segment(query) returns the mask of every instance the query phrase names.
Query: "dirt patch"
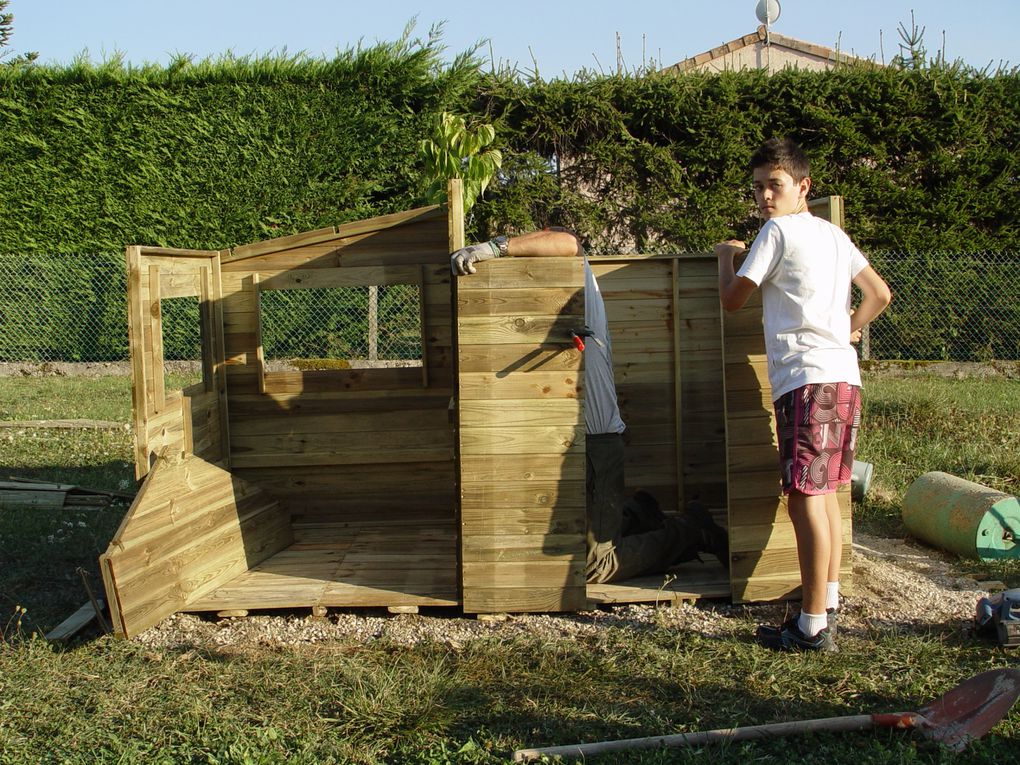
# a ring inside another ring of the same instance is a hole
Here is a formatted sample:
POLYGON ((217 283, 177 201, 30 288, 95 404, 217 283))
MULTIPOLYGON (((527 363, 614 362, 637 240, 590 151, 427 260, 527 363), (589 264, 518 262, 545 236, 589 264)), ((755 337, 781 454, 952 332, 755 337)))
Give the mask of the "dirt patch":
POLYGON ((867 361, 860 364, 863 371, 884 377, 907 377, 919 374, 924 374, 955 379, 1001 377, 1012 379, 1020 379, 1020 361, 958 362, 944 361, 867 361))

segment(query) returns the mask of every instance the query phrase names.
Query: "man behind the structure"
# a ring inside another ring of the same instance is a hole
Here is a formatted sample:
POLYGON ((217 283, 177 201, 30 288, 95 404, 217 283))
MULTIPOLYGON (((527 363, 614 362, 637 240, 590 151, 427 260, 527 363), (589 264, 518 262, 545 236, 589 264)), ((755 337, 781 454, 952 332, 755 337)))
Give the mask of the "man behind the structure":
POLYGON ((696 558, 699 552, 711 553, 728 566, 727 536, 701 504, 693 501, 681 516, 664 515, 651 495, 641 490, 629 498, 625 495, 623 433, 626 427, 620 416, 614 380, 610 337, 603 298, 578 238, 565 230, 542 230, 511 238, 503 236, 458 250, 450 257, 453 274, 463 276, 476 273, 474 263, 497 257, 560 257, 581 256, 584 260, 585 286, 585 320, 590 336, 584 346, 585 381, 587 553, 585 578, 590 582, 602 583, 662 572, 675 565, 696 558))

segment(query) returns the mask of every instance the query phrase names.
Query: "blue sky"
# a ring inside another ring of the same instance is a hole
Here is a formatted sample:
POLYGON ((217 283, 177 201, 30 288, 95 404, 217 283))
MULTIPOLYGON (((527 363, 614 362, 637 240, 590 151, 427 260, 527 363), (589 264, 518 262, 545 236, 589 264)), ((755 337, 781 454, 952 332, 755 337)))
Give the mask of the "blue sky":
MULTIPOLYGON (((565 2, 521 0, 453 4, 407 0, 349 2, 334 0, 11 0, 7 10, 15 15, 12 49, 16 52, 38 51, 43 62, 66 63, 85 51, 93 61, 102 61, 118 51, 131 63, 166 63, 175 52, 213 58, 231 50, 236 55, 301 52, 328 57, 351 46, 398 39, 407 23, 417 16, 414 36, 425 37, 433 23, 445 22, 442 38, 451 56, 482 42, 481 58, 515 66, 522 71, 548 79, 569 75, 583 68, 610 73, 617 69, 618 50, 624 66, 632 70, 651 59, 667 65, 753 31, 759 25, 754 12, 757 0, 678 0, 565 2)), ((925 42, 930 54, 942 49, 950 60, 961 59, 974 66, 1020 63, 1016 42, 1020 28, 1020 0, 780 0, 782 12, 773 29, 782 34, 888 62, 898 51, 898 25, 910 26, 912 8, 918 25, 926 27, 925 42)))

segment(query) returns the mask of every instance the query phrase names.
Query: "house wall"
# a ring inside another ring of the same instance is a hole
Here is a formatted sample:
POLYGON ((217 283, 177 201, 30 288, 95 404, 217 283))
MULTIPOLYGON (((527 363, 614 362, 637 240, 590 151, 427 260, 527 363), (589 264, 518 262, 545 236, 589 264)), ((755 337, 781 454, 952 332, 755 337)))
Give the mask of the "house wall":
POLYGON ((778 71, 787 68, 797 68, 809 71, 824 71, 832 68, 833 62, 832 57, 789 49, 778 45, 766 46, 762 41, 733 51, 691 68, 701 71, 713 72, 736 71, 747 69, 766 69, 771 72, 778 71))

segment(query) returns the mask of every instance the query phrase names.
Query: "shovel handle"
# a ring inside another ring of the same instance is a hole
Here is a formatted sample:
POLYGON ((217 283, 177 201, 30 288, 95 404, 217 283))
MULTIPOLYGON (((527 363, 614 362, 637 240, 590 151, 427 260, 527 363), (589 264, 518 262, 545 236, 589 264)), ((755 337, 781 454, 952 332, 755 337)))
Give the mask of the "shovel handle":
POLYGON ((852 732, 871 729, 876 726, 889 727, 919 727, 915 719, 924 720, 923 716, 914 713, 869 714, 796 721, 678 734, 520 750, 514 751, 514 762, 525 762, 539 759, 543 756, 552 757, 583 757, 613 751, 691 746, 730 741, 761 739, 816 732, 852 732))

